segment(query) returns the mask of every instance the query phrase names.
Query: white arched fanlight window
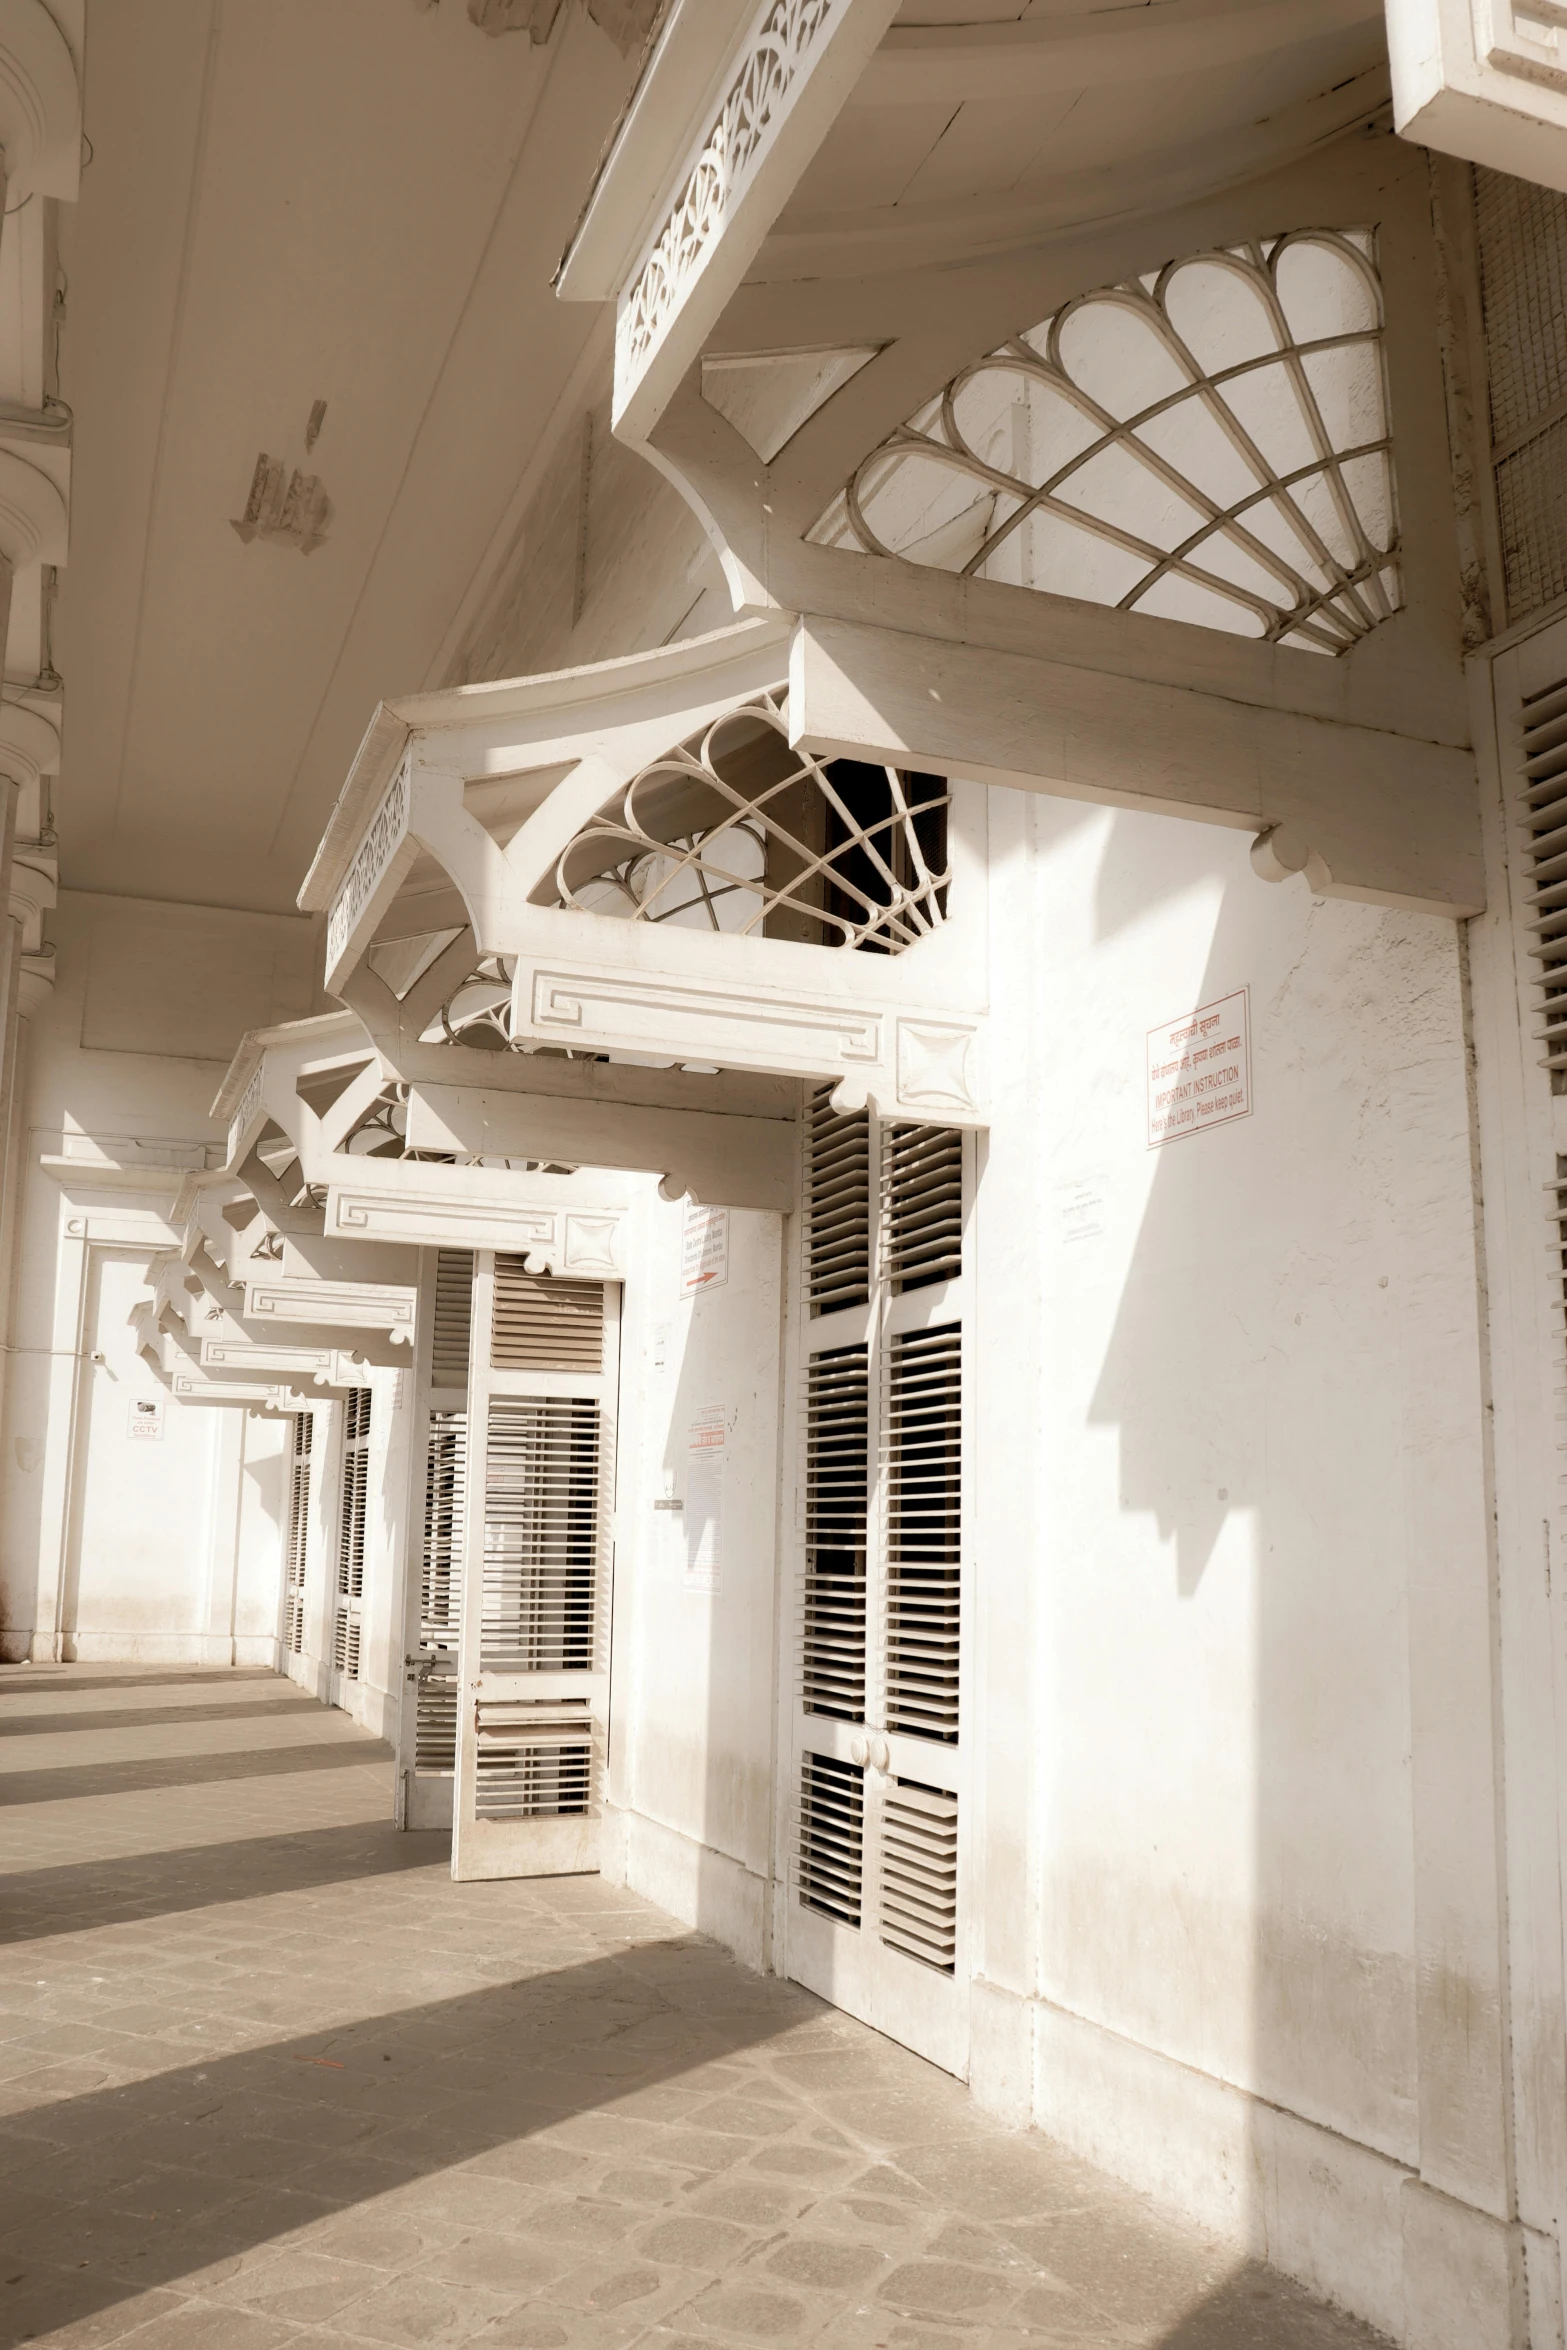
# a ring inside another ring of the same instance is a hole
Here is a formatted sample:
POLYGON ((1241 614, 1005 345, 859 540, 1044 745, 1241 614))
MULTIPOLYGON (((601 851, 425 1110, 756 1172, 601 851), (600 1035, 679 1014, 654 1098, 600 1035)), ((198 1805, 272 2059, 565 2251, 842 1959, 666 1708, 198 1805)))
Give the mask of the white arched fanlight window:
POLYGON ((1189 256, 1137 280, 1093 290, 966 367, 864 460, 809 534, 810 540, 1213 627, 1331 655, 1348 650, 1402 603, 1396 499, 1384 369, 1382 300, 1372 232, 1304 229, 1261 242, 1189 256))

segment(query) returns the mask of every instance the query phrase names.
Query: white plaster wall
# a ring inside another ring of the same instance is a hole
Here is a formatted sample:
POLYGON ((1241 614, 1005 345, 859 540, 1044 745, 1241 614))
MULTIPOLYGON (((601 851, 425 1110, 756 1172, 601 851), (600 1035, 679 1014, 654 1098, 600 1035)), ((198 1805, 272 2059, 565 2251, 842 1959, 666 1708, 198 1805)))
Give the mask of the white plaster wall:
POLYGON ((606 1869, 724 1941, 754 1965, 766 1964, 775 1697, 776 1533, 782 1218, 761 1212, 730 1212, 728 1280, 690 1299, 679 1295, 683 1207, 660 1200, 650 1183, 634 1217, 629 1277, 624 1288, 611 1709, 611 1767, 606 1869), (697 1589, 688 1574, 685 1512, 655 1509, 657 1499, 686 1499, 689 1424, 711 1405, 725 1412, 728 1460, 717 1587, 697 1589))
POLYGON ((1503 2209, 1485 1463, 1460 934, 1435 919, 1323 901, 1254 876, 1246 836, 1148 816, 995 794, 995 1019, 1005 1085, 975 1213, 980 1596, 975 1700, 985 1772, 975 2084, 983 2094, 1240 2235, 1405 2333, 1399 2180, 1406 2169, 1485 2213, 1503 2209), (1155 1149, 1146 1144, 1145 1031, 1243 985, 1251 991, 1252 1115, 1155 1149), (1310 2152, 1280 2153, 1278 2129, 1302 2116, 1310 2152), (1032 1645, 1031 1703, 1016 1659, 1032 1645))
POLYGON ((175 1239, 167 1219, 182 1168, 199 1164, 219 1133, 208 1111, 228 1053, 245 1026, 309 1008, 309 926, 283 917, 225 917, 217 911, 64 893, 52 921, 58 983, 28 1027, 25 1168, 0 1448, 0 1645, 6 1655, 53 1654, 58 1640, 81 1658, 273 1662, 279 1558, 266 1562, 276 1510, 275 1434, 238 1407, 192 1409, 167 1402, 162 1441, 133 1445, 124 1435, 129 1395, 164 1392, 133 1351, 125 1318, 152 1255, 175 1239), (41 1155, 92 1149, 138 1171, 138 1184, 95 1182, 88 1166, 63 1185, 38 1165, 41 1155))

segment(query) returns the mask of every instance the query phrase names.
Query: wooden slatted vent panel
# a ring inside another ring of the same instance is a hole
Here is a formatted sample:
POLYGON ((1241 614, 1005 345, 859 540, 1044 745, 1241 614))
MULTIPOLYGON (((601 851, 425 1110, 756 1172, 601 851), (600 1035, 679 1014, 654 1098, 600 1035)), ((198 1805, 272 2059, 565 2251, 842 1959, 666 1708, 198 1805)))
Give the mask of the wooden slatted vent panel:
POLYGON ((956 1970, 958 1798, 953 1792, 901 1777, 891 1781, 884 1801, 879 1933, 886 1944, 946 1975, 956 1970))
POLYGON ((481 1631, 481 1669, 487 1672, 587 1671, 599 1666, 599 1589, 603 1496, 607 1486, 601 1413, 597 1400, 579 1397, 494 1397, 489 1415, 481 1631))
POLYGON ((864 1344, 817 1353, 808 1361, 806 1425, 806 1543, 802 1635, 802 1700, 807 1712, 859 1723, 866 1717, 867 1527, 869 1492, 869 1352, 864 1344))
POLYGON ((961 1568, 961 1449, 962 1337, 955 1323, 895 1336, 888 1351, 884 1429, 886 1509, 887 1630, 887 1727, 954 1745, 958 1743, 961 1568))
POLYGON ((1533 952, 1539 966, 1537 983, 1542 1023, 1539 1033, 1548 1068, 1567 1071, 1567 678, 1547 687, 1524 702, 1521 715, 1525 782, 1524 808, 1536 942, 1533 952))
POLYGON ((805 1233, 806 1284, 809 1313, 814 1316, 865 1303, 869 1297, 871 1236, 870 1195, 870 1122, 866 1112, 840 1118, 829 1109, 831 1085, 814 1092, 809 1107, 806 1138, 805 1233))
POLYGON ((603 1368, 604 1284, 527 1273, 522 1255, 496 1255, 492 1367, 498 1370, 539 1370, 596 1373, 603 1368))
POLYGON ((851 1928, 861 1924, 864 1864, 864 1774, 861 1768, 829 1756, 807 1752, 802 1758, 799 1829, 796 1851, 796 1887, 801 1904, 851 1928))
POLYGON ((466 1454, 466 1412, 439 1408, 429 1415, 425 1516, 420 1593, 420 1670, 416 1689, 415 1768, 422 1772, 452 1772, 455 1762, 466 1454))
POLYGON ((883 1270, 896 1293, 958 1278, 962 1271, 963 1177, 963 1142, 960 1130, 901 1123, 886 1129, 883 1153, 883 1270))
POLYGON ((474 1262, 472 1251, 443 1248, 437 1251, 433 1298, 431 1384, 436 1390, 466 1390, 468 1384, 474 1262))
POLYGON ((372 1392, 368 1387, 349 1388, 346 1395, 333 1662, 338 1673, 350 1681, 359 1677, 361 1638, 360 1606, 363 1596, 372 1392))
POLYGON ((292 1654, 303 1654, 305 1622, 305 1580, 307 1563, 311 1452, 314 1416, 307 1411, 292 1415, 289 1494, 285 1554, 285 1602, 284 1637, 292 1654))
POLYGON ((546 1701, 480 1699, 476 1706, 476 1817, 503 1820, 589 1814, 595 1809, 599 1773, 596 1734, 586 1698, 546 1701))

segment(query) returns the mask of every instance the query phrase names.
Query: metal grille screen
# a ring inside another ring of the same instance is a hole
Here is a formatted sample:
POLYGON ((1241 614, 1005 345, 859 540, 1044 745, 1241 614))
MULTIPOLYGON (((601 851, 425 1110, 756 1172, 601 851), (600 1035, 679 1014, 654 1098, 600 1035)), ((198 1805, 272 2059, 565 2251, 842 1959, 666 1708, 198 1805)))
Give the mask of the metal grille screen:
POLYGON ((1475 192, 1489 386, 1491 443, 1509 622, 1516 622, 1567 593, 1567 198, 1553 191, 1477 166, 1475 192))
POLYGON ((487 1672, 583 1671, 596 1669, 602 1456, 600 1405, 590 1398, 494 1398, 490 1404, 487 1478, 484 1499, 484 1583, 482 1595, 481 1669, 487 1672))

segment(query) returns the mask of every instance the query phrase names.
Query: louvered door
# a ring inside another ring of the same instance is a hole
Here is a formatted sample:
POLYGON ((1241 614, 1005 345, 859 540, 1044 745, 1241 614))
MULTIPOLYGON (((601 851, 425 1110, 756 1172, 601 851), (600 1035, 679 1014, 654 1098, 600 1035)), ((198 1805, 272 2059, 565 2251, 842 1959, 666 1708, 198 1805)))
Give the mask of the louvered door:
POLYGON ((313 1413, 303 1410, 292 1415, 288 1461, 288 1484, 284 1552, 284 1577, 282 1643, 287 1654, 302 1655, 305 1649, 306 1603, 313 1413))
POLYGON ((344 1406, 332 1663, 340 1681, 357 1681, 360 1674, 372 1405, 372 1390, 367 1386, 347 1389, 344 1406))
POLYGON ((451 1827, 453 1810, 463 1558, 469 1356, 474 1256, 468 1249, 429 1250, 421 1267, 419 1353, 425 1446, 412 1504, 420 1539, 409 1602, 400 1757, 403 1824, 410 1829, 451 1827))
POLYGON ((807 1119, 803 1247, 802 1550, 790 1710, 796 1727, 787 1938, 788 1971, 815 1990, 955 2073, 967 2071, 968 2007, 963 1941, 965 1789, 961 1707, 965 1589, 962 1527, 963 1387, 963 1241, 970 1146, 957 1131, 831 1115, 824 1089, 807 1119))
POLYGON ((521 1257, 481 1251, 474 1279, 465 1472, 466 1482, 453 1872, 458 1878, 567 1873, 596 1869, 607 1735, 613 1461, 619 1294, 616 1286, 529 1274, 521 1257))

